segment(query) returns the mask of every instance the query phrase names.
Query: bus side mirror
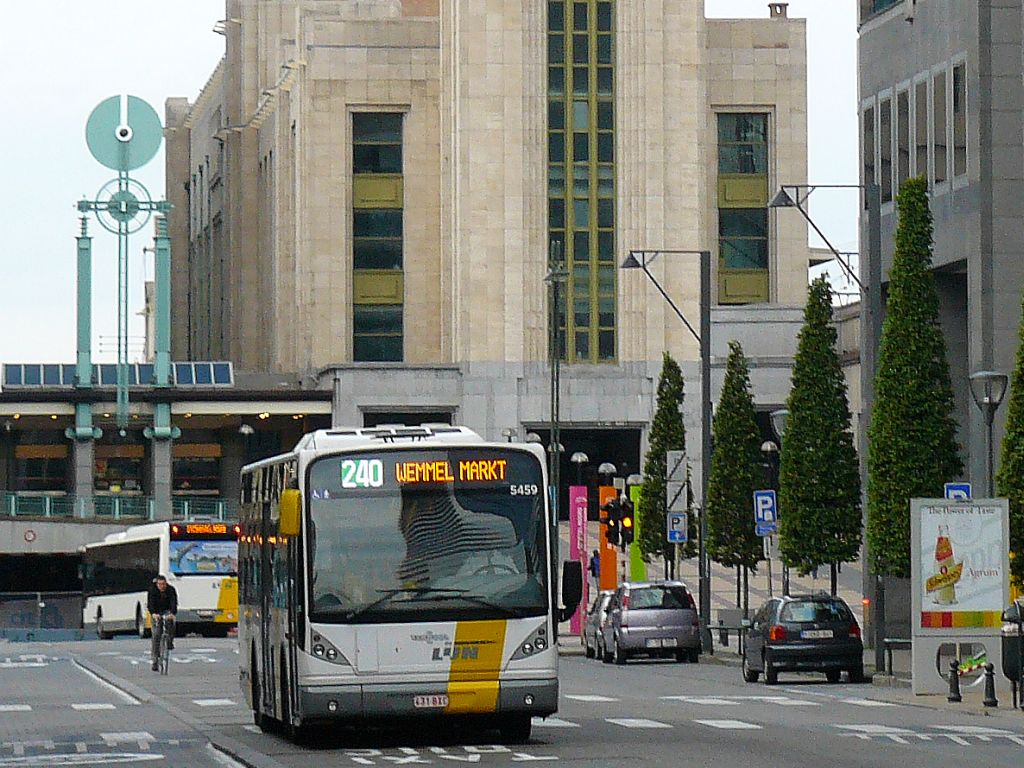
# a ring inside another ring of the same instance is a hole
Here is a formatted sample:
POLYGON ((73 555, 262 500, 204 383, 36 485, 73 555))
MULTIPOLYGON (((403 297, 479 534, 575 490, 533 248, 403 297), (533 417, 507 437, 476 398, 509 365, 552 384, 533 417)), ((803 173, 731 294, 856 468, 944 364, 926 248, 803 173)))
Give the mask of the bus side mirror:
POLYGON ((563 565, 562 582, 562 602, 564 607, 559 609, 559 622, 568 620, 575 612, 582 598, 582 586, 583 582, 582 565, 579 561, 565 561, 563 565))
POLYGON ((298 489, 284 489, 281 494, 280 503, 280 512, 278 530, 279 535, 289 537, 297 536, 301 529, 301 495, 298 489))

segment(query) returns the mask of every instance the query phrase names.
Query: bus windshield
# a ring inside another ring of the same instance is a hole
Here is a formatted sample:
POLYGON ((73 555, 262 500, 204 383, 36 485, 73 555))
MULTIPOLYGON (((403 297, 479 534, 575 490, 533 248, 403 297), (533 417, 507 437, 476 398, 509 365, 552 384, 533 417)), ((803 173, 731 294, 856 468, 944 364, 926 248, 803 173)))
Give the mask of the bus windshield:
POLYGON ((323 457, 311 465, 308 486, 311 620, 324 622, 357 623, 502 618, 543 615, 548 605, 543 478, 538 460, 526 452, 492 449, 440 449, 323 457))

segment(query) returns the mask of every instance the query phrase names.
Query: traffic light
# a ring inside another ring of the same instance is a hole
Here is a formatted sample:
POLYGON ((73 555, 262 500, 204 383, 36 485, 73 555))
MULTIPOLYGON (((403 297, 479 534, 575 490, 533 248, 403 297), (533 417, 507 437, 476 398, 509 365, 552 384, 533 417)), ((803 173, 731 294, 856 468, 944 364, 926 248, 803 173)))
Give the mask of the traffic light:
POLYGON ((621 503, 620 522, 621 531, 620 538, 620 545, 623 550, 634 541, 635 528, 634 525, 634 507, 631 501, 625 500, 621 503))
POLYGON ((611 500, 601 508, 606 514, 605 520, 603 521, 606 526, 606 538, 609 544, 615 545, 620 543, 620 523, 621 507, 618 498, 611 500))

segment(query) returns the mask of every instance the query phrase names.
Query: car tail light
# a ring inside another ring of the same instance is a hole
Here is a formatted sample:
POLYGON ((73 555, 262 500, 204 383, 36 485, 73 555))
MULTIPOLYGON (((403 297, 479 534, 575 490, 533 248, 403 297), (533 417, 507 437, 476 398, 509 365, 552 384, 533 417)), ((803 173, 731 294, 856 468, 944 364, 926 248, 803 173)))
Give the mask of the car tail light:
POLYGON ((854 623, 850 627, 849 634, 849 638, 854 639, 861 639, 861 630, 858 624, 854 623))
POLYGON ((690 609, 696 610, 696 605, 693 597, 691 593, 687 592, 686 595, 688 603, 690 609))
POLYGON ((628 594, 623 596, 621 608, 625 610, 625 609, 629 609, 630 605, 630 597, 628 594))
POLYGON ((786 638, 786 631, 784 626, 778 625, 772 625, 769 630, 769 641, 784 641, 786 638))

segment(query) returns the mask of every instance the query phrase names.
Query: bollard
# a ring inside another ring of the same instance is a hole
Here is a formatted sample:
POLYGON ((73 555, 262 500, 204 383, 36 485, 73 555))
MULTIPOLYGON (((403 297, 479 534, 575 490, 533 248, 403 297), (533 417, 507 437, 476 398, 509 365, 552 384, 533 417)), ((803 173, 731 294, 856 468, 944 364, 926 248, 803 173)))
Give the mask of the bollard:
POLYGON ((984 669, 985 682, 984 683, 984 692, 983 707, 998 707, 998 702, 995 692, 995 684, 994 665, 990 662, 985 664, 984 669))
POLYGON ((729 643, 728 632, 724 625, 724 620, 719 618, 719 644, 723 647, 728 647, 729 643))
POLYGON ((946 700, 951 703, 958 703, 962 701, 959 682, 959 661, 953 658, 950 662, 949 692, 946 700))

